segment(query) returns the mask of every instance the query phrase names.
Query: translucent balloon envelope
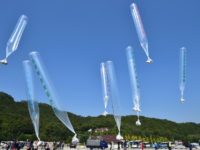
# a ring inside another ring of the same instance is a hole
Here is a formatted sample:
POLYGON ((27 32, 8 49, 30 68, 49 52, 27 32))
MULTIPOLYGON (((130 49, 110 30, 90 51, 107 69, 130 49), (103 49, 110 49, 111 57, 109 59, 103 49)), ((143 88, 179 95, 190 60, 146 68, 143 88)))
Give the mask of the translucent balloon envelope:
MULTIPOLYGON (((140 96, 138 80, 136 69, 136 66, 135 61, 133 48, 130 46, 129 45, 126 49, 127 59, 129 71, 131 84, 132 92, 133 105, 134 104, 133 110, 136 111, 138 118, 138 122, 137 120, 136 125, 138 125, 140 121, 139 120, 139 112, 141 111, 140 106, 140 96)), ((141 126, 141 123, 140 124, 141 126)))
POLYGON ((77 134, 76 133, 69 119, 67 111, 65 111, 61 109, 59 103, 58 105, 59 100, 55 92, 55 89, 53 88, 53 84, 51 83, 46 70, 41 60, 40 56, 38 52, 31 52, 30 55, 32 63, 37 74, 39 78, 46 95, 48 98, 51 106, 55 114, 58 118, 69 130, 75 134, 77 134))
POLYGON ((118 129, 118 135, 120 135, 121 123, 121 112, 120 107, 119 103, 120 105, 120 100, 119 95, 118 88, 116 80, 115 72, 113 62, 111 61, 107 61, 106 64, 106 68, 108 76, 109 87, 110 89, 109 100, 111 101, 114 118, 118 129))
POLYGON ((184 47, 183 46, 180 50, 180 87, 181 97, 180 101, 183 103, 185 101, 184 96, 185 87, 186 79, 186 53, 187 49, 184 47))
POLYGON ((12 34, 10 38, 7 43, 6 53, 6 57, 7 57, 13 52, 16 50, 17 50, 21 37, 25 28, 27 24, 28 18, 24 15, 20 16, 20 17, 12 34))
POLYGON ((133 2, 130 6, 131 13, 133 18, 137 33, 140 43, 140 44, 144 51, 147 57, 147 61, 146 62, 148 63, 152 63, 152 60, 149 55, 148 44, 148 40, 143 26, 140 15, 137 5, 134 3, 133 2))
POLYGON ((28 108, 31 119, 34 127, 35 133, 38 139, 39 140, 40 140, 39 135, 39 108, 38 103, 35 98, 34 82, 33 78, 33 74, 32 65, 30 61, 27 60, 23 62, 24 69, 26 81, 27 89, 27 93, 28 101, 27 99, 28 104, 28 108))
POLYGON ((1 63, 6 64, 7 64, 7 59, 13 52, 17 50, 19 43, 25 28, 27 24, 28 20, 27 16, 23 15, 21 15, 18 21, 12 34, 11 35, 11 36, 7 43, 6 52, 6 58, 0 61, 1 63))
POLYGON ((108 81, 108 77, 106 68, 106 64, 105 63, 101 63, 100 67, 101 77, 102 83, 103 95, 104 105, 105 110, 103 113, 104 117, 105 116, 109 113, 106 111, 107 107, 109 98, 109 87, 108 83, 109 85, 108 81))

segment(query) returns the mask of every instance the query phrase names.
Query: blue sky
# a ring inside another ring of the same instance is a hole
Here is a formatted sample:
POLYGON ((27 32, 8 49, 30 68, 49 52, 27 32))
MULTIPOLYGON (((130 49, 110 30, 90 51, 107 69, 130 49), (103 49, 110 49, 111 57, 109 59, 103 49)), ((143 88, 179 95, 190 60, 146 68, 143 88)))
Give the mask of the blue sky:
MULTIPOLYGON (((29 58, 28 54, 32 51, 38 51, 41 55, 60 98, 60 104, 67 110, 80 115, 99 115, 104 111, 100 75, 100 62, 110 60, 114 62, 121 100, 121 108, 123 115, 132 114, 132 103, 129 76, 125 50, 128 45, 132 45, 135 51, 138 78, 141 89, 141 101, 142 115, 149 117, 161 118, 181 122, 185 122, 190 121, 200 123, 199 113, 200 99, 200 70, 199 66, 200 62, 200 41, 200 23, 199 19, 200 15, 200 1, 196 0, 136 0, 149 41, 149 50, 153 60, 153 64, 149 65, 145 63, 146 57, 139 43, 129 7, 133 0, 54 0, 36 0, 32 1, 22 0, 15 1, 11 0, 0 0, 0 17, 1 21, 0 34, 0 57, 4 58, 6 44, 20 15, 23 14, 28 15, 29 21, 22 38, 18 50, 9 59, 9 64, 6 66, 0 66, 0 90, 8 93, 18 100, 26 99, 25 82, 22 61, 29 58), (187 60, 187 79, 185 95, 186 100, 185 104, 180 104, 179 99, 180 95, 179 88, 179 49, 183 46, 187 47, 188 51, 187 60)), ((36 94, 39 101, 47 103, 48 101, 37 78, 36 79, 36 94)))

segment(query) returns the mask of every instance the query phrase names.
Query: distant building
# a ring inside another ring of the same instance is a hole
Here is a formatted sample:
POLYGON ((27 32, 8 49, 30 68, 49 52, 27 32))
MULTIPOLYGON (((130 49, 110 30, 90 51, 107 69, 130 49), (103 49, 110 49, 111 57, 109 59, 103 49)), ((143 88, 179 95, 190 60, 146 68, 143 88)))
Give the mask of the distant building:
POLYGON ((95 133, 101 133, 109 131, 109 129, 107 128, 97 128, 96 130, 95 128, 95 133))

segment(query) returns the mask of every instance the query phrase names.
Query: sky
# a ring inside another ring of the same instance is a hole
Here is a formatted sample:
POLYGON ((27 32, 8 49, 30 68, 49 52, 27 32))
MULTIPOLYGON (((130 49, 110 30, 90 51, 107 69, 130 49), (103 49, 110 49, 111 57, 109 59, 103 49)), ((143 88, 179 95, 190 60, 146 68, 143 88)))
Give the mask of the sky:
MULTIPOLYGON (((200 70, 199 66, 200 62, 200 27, 200 0, 194 0, 110 0, 36 0, 32 1, 22 0, 15 1, 11 0, 0 0, 0 18, 1 22, 0 33, 0 57, 4 59, 6 44, 20 15, 25 14, 29 18, 27 27, 24 32, 17 51, 9 57, 7 66, 0 65, 0 90, 11 95, 18 101, 24 100, 27 98, 24 72, 22 64, 23 60, 29 59, 29 53, 34 50, 39 52, 48 71, 50 77, 59 96, 59 104, 66 110, 84 116, 96 116, 101 114, 104 110, 100 72, 100 63, 109 60, 113 61, 115 68, 120 97, 120 104, 122 115, 131 115, 136 113, 132 111, 133 104, 131 96, 130 80, 129 75, 125 49, 129 45, 134 47, 138 78, 140 86, 141 102, 142 115, 148 117, 166 119, 178 122, 193 122, 200 123, 200 91, 200 70), (145 64, 146 56, 140 45, 131 15, 129 6, 134 1, 138 6, 147 36, 149 43, 149 51, 153 60, 153 64, 145 64), (179 79, 179 53, 182 46, 187 47, 187 68, 185 96, 186 101, 183 105, 180 102, 179 79)), ((48 99, 45 95, 40 83, 35 74, 35 84, 37 100, 43 103, 48 103, 48 99)))

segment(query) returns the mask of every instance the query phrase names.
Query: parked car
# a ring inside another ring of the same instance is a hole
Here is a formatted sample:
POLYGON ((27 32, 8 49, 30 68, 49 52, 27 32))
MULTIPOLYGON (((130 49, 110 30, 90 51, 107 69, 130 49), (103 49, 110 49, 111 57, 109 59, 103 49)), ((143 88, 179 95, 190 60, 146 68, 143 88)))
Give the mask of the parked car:
POLYGON ((175 145, 174 149, 184 149, 187 148, 183 145, 175 145))
POLYGON ((131 141, 129 142, 130 148, 138 148, 140 144, 140 141, 131 141))
POLYGON ((200 147, 199 143, 190 143, 194 149, 200 149, 200 147))
POLYGON ((91 149, 96 148, 104 149, 109 147, 108 146, 108 145, 106 141, 97 139, 88 139, 86 143, 86 147, 91 149))
POLYGON ((164 149, 168 148, 168 143, 166 142, 162 142, 164 143, 159 143, 158 146, 159 149, 164 149))
POLYGON ((151 144, 147 142, 145 142, 143 143, 145 148, 150 148, 151 146, 151 144))

